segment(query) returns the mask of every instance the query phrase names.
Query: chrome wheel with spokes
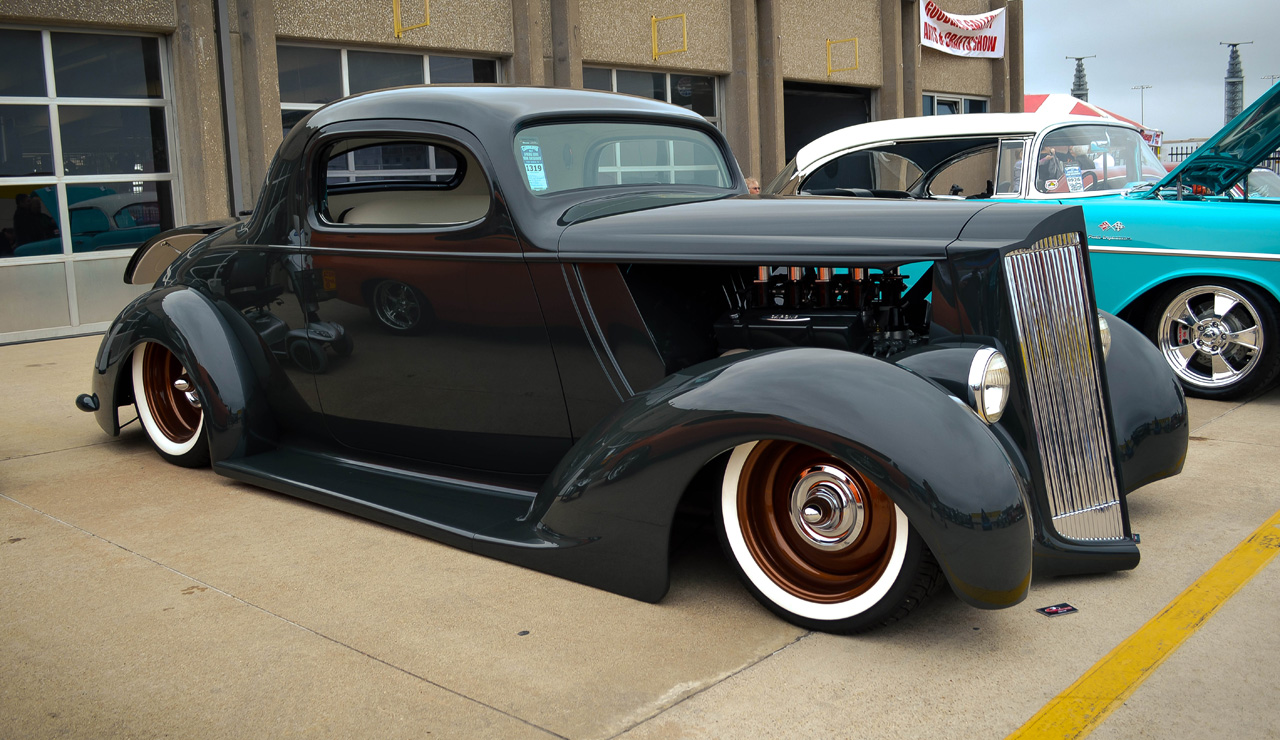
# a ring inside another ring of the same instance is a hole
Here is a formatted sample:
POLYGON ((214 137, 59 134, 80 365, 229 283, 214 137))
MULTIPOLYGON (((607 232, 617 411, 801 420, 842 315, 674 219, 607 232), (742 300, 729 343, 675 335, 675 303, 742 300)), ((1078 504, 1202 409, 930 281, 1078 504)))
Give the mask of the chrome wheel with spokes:
POLYGON ((878 486, 842 460, 820 450, 797 443, 771 440, 740 445, 731 455, 722 484, 720 515, 722 541, 745 584, 764 605, 789 621, 813 629, 840 632, 860 632, 899 619, 929 596, 942 582, 937 565, 903 513, 878 486))
POLYGON ((1247 394, 1273 379, 1280 368, 1280 355, 1276 353, 1275 319, 1270 302, 1253 288, 1224 281, 1220 283, 1199 283, 1174 286, 1159 298, 1156 305, 1160 312, 1149 327, 1149 334, 1186 390, 1194 395, 1225 399, 1247 394))
POLYGON ((134 349, 132 368, 135 403, 140 421, 154 447, 167 461, 186 467, 203 467, 209 463, 209 452, 204 433, 204 411, 192 376, 176 355, 161 344, 149 342, 134 349))
POLYGON ((382 280, 373 287, 369 296, 369 308, 374 317, 390 332, 404 334, 414 333, 424 328, 427 311, 424 298, 418 290, 409 284, 395 280, 382 280))

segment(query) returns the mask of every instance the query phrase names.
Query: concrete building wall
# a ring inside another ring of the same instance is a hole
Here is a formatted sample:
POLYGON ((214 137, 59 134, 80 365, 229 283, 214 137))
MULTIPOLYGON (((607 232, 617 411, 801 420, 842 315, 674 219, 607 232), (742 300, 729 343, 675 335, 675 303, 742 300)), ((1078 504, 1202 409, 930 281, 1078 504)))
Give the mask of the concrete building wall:
POLYGON ((720 73, 728 72, 731 65, 731 3, 726 0, 700 0, 692 4, 686 0, 658 0, 651 2, 581 2, 581 57, 585 63, 612 66, 720 73), (683 48, 687 28, 687 50, 653 56, 653 17, 668 18, 657 23, 657 46, 660 53, 683 48))
POLYGON ((877 0, 795 0, 779 4, 781 23, 780 53, 782 73, 786 80, 878 88, 882 82, 881 3, 877 0), (840 42, 831 46, 831 68, 844 71, 828 72, 827 41, 840 42))

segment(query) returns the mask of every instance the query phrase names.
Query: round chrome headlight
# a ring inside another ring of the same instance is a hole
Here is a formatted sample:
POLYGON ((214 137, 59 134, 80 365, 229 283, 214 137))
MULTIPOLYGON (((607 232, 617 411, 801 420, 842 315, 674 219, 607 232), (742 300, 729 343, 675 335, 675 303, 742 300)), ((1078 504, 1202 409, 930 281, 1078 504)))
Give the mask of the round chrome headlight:
POLYGON ((1000 419, 1008 399, 1011 383, 1007 362, 1000 352, 992 348, 983 348, 974 355, 968 377, 968 402, 984 422, 992 424, 1000 419))
POLYGON ((1108 322, 1102 312, 1098 312, 1098 326, 1104 359, 1108 358, 1111 345, 1111 333, 1108 322))

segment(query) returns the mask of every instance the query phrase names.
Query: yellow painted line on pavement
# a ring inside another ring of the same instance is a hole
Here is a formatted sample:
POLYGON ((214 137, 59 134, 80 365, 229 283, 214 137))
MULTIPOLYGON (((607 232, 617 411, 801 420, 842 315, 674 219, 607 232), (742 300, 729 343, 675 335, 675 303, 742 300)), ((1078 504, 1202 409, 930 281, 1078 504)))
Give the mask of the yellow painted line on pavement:
POLYGON ((1279 510, 1141 628, 1114 649, 1010 736, 1007 740, 1053 740, 1085 737, 1132 695, 1142 683, 1229 599, 1280 552, 1280 514, 1279 510))

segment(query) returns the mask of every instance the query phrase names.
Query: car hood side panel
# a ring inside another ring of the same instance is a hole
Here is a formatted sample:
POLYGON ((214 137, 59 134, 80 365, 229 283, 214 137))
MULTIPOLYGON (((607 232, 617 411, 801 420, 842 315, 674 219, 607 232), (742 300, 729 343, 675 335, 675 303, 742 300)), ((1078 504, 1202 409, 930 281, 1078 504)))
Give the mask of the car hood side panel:
POLYGON ((562 261, 684 262, 729 262, 749 264, 822 264, 829 261, 899 263, 944 258, 947 248, 974 215, 991 205, 987 203, 942 203, 905 200, 871 200, 806 197, 753 197, 747 196, 676 205, 618 214, 576 223, 568 227, 558 243, 562 261))

